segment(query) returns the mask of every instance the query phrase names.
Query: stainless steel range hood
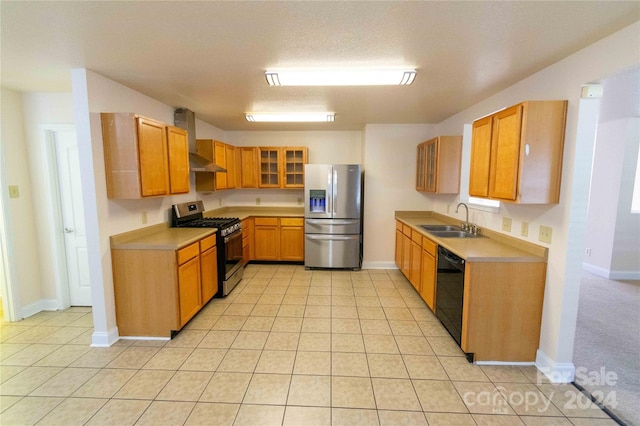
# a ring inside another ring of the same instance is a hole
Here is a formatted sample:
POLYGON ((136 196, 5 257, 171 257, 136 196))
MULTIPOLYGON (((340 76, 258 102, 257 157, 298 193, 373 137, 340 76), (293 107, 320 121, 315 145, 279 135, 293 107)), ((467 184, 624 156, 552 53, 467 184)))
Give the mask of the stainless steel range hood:
POLYGON ((199 154, 197 148, 195 130, 195 114, 194 112, 184 108, 177 108, 174 113, 174 126, 187 130, 188 134, 188 141, 190 165, 190 172, 227 172, 227 170, 215 164, 214 159, 212 158, 207 158, 199 154))

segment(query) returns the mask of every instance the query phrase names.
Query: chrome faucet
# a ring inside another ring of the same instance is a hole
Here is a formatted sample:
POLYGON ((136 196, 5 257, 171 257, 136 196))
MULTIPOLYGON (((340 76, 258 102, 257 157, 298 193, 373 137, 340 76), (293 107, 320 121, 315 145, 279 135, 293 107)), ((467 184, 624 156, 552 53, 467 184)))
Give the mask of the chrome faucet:
POLYGON ((464 202, 463 204, 462 202, 458 204, 456 208, 455 213, 458 213, 460 205, 464 207, 466 211, 466 219, 464 223, 463 222, 461 227, 464 231, 468 231, 471 229, 471 225, 469 222, 469 214, 468 207, 464 202))

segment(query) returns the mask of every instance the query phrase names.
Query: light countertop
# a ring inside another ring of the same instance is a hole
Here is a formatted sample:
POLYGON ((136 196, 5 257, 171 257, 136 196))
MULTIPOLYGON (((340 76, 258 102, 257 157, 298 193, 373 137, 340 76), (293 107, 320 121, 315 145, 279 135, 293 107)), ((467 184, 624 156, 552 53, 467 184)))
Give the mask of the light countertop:
POLYGON ((163 224, 161 224, 117 235, 111 237, 111 248, 121 250, 177 250, 187 246, 215 233, 217 228, 170 228, 163 224))
POLYGON ((414 230, 469 262, 546 262, 548 250, 544 247, 522 240, 500 234, 493 231, 481 229, 482 236, 477 238, 443 238, 437 237, 423 229, 418 225, 438 224, 457 225, 461 223, 448 217, 431 212, 407 212, 397 211, 394 218, 409 226, 414 230))

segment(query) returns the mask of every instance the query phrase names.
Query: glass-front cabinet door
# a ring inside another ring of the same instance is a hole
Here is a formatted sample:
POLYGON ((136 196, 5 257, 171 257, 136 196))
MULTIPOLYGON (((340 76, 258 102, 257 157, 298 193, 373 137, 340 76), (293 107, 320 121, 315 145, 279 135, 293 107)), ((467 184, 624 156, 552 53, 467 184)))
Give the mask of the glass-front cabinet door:
POLYGON ((281 186, 280 169, 280 148, 259 147, 259 165, 260 169, 258 186, 262 188, 278 188, 281 186))
POLYGON ((283 187, 288 188, 304 188, 304 166, 307 162, 307 153, 308 149, 305 147, 287 147, 283 149, 284 153, 284 181, 283 187))

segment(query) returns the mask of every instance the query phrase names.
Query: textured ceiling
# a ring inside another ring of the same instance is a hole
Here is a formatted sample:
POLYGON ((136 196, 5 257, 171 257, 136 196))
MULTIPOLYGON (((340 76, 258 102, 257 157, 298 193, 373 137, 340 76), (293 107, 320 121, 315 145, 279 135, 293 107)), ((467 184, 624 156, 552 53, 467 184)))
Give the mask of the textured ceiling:
POLYGON ((88 68, 169 105, 190 108, 201 119, 224 130, 358 130, 366 123, 437 123, 574 52, 640 19, 640 2, 588 1, 515 2, 464 1, 376 2, 223 2, 149 1, 15 2, 1 1, 1 86, 21 91, 70 91, 70 68, 88 68), (411 66, 419 71, 412 86, 362 87, 268 87, 263 72, 274 67, 342 66, 411 66), (275 112, 285 110, 335 110, 337 119, 333 123, 299 124, 247 123, 242 113, 249 111, 275 112))

